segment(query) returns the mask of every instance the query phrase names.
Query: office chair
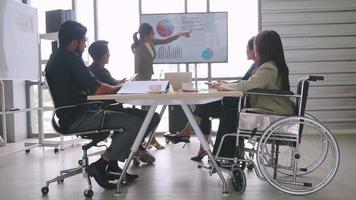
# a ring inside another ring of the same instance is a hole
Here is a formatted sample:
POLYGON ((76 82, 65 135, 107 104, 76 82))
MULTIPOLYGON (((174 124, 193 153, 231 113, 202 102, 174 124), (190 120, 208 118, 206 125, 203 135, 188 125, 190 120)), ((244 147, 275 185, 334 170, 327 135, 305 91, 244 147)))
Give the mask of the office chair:
MULTIPOLYGON (((82 158, 78 161, 78 165, 77 167, 60 171, 60 175, 55 178, 46 181, 45 186, 41 188, 42 195, 47 195, 49 191, 49 184, 54 182, 63 183, 65 179, 74 176, 78 174, 83 174, 83 177, 87 180, 88 188, 84 190, 84 196, 89 198, 93 196, 94 192, 93 192, 90 178, 87 173, 86 169, 89 165, 88 155, 87 150, 94 146, 99 147, 98 143, 105 140, 109 137, 111 133, 120 134, 125 130, 123 128, 113 129, 107 130, 102 128, 104 123, 105 117, 105 110, 103 116, 101 120, 101 126, 99 129, 82 132, 70 132, 59 125, 57 115, 58 111, 62 111, 68 109, 78 108, 83 107, 100 108, 104 107, 104 103, 95 101, 96 102, 88 102, 76 105, 72 105, 60 107, 58 107, 54 110, 51 122, 54 129, 59 134, 64 136, 75 135, 84 139, 90 140, 90 142, 86 144, 82 145, 82 158)), ((47 83, 46 78, 45 79, 45 83, 48 88, 51 98, 54 103, 53 97, 47 83)), ((123 180, 124 185, 128 180, 123 180)))
MULTIPOLYGON (((60 175, 55 178, 48 180, 45 185, 41 190, 42 194, 44 195, 48 194, 49 190, 48 185, 54 182, 63 183, 64 179, 74 176, 78 174, 83 174, 84 179, 87 179, 88 187, 84 192, 85 197, 93 197, 93 192, 90 178, 87 173, 85 169, 88 167, 89 163, 88 157, 87 150, 94 146, 98 147, 98 143, 104 141, 109 136, 112 131, 119 133, 123 132, 123 129, 118 129, 112 130, 114 129, 106 130, 101 128, 97 130, 88 131, 82 132, 69 132, 61 127, 58 123, 57 119, 56 114, 59 110, 72 108, 76 108, 84 106, 95 106, 99 107, 105 105, 101 102, 89 102, 81 104, 69 106, 59 107, 53 112, 52 125, 56 132, 64 136, 75 135, 85 139, 91 140, 89 143, 82 145, 82 151, 83 151, 81 160, 78 161, 78 166, 77 167, 60 171, 60 175)), ((105 118, 105 113, 101 121, 102 126, 105 118)))

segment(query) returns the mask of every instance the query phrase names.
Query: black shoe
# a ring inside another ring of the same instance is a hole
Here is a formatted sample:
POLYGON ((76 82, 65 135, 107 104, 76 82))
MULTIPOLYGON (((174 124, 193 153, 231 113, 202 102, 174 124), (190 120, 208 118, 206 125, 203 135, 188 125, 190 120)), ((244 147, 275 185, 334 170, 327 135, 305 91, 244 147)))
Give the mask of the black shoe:
POLYGON ((97 167, 95 162, 91 164, 85 169, 88 174, 90 177, 94 177, 95 181, 102 187, 106 189, 114 189, 116 188, 116 184, 112 183, 110 183, 108 177, 105 172, 105 170, 99 170, 97 167))
POLYGON ((174 144, 180 143, 181 142, 186 143, 190 143, 190 136, 185 135, 171 134, 167 134, 169 135, 164 135, 164 136, 166 139, 174 144))
MULTIPOLYGON (((110 177, 110 179, 114 180, 117 179, 117 180, 119 179, 121 175, 123 170, 117 164, 110 163, 109 164, 106 169, 106 175, 110 177)), ((138 178, 139 176, 135 174, 132 174, 126 173, 125 177, 128 182, 134 181, 134 180, 138 178)))
POLYGON ((193 161, 197 161, 200 162, 207 154, 207 152, 205 151, 202 152, 197 155, 197 156, 189 158, 193 161))

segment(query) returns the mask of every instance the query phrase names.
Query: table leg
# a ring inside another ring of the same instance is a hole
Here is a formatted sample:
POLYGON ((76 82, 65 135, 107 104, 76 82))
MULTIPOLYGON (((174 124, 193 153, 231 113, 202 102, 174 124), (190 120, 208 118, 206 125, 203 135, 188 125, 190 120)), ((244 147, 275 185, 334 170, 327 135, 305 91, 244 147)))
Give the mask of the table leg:
POLYGON ((209 148, 209 144, 208 143, 204 137, 191 111, 188 106, 189 105, 184 105, 182 104, 181 106, 192 127, 195 133, 198 137, 201 144, 204 150, 206 151, 209 158, 217 172, 222 182, 223 186, 223 190, 222 195, 227 196, 229 193, 227 189, 227 185, 224 177, 213 156, 209 148))
POLYGON ((157 105, 151 105, 145 118, 142 124, 138 134, 136 138, 132 147, 131 148, 131 152, 129 156, 124 165, 122 173, 119 180, 117 184, 117 190, 114 194, 114 196, 119 196, 121 195, 120 188, 120 184, 123 179, 130 164, 140 145, 142 141, 149 124, 150 124, 151 121, 155 111, 157 107, 157 105))

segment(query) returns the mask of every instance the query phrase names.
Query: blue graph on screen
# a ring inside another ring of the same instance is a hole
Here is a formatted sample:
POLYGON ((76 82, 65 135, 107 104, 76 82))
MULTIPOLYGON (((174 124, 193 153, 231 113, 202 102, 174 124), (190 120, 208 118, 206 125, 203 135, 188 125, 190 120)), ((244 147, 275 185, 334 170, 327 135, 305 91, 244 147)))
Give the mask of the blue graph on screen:
POLYGON ((182 57, 182 48, 178 45, 160 45, 158 48, 156 58, 159 59, 164 60, 181 59, 182 57))

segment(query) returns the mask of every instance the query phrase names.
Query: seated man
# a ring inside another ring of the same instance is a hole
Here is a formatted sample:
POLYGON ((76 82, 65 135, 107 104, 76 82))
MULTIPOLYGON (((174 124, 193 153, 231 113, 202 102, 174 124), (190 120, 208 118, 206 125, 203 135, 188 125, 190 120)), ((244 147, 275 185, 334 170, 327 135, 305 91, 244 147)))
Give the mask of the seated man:
MULTIPOLYGON (((108 47, 108 42, 103 40, 97 40, 90 45, 88 51, 94 62, 89 66, 89 70, 93 73, 100 82, 113 86, 126 82, 124 79, 119 81, 112 77, 110 72, 104 67, 109 61, 110 54, 108 47)), ((118 103, 114 100, 107 100, 103 102, 106 104, 106 110, 109 110, 123 112, 134 115, 138 117, 143 121, 148 111, 132 108, 123 108, 122 104, 118 103)), ((140 160, 145 163, 152 164, 156 159, 150 154, 140 145, 140 151, 138 155, 140 160)), ((154 113, 152 120, 147 130, 152 131, 156 127, 157 127, 160 121, 160 117, 158 113, 154 113)), ((149 132, 146 133, 149 134, 149 132)))
MULTIPOLYGON (((53 98, 54 104, 56 108, 64 106, 81 104, 87 102, 88 91, 94 94, 108 94, 115 93, 121 88, 120 84, 112 86, 98 81, 92 73, 88 69, 80 56, 86 46, 86 35, 87 29, 80 23, 73 21, 67 21, 61 25, 58 36, 59 42, 59 49, 52 54, 45 68, 47 82, 53 98)), ((87 107, 77 107, 73 109, 58 110, 57 114, 61 128, 71 132, 78 132, 90 130, 98 130, 103 126, 104 129, 117 129, 122 128, 124 131, 113 136, 111 144, 104 154, 102 154, 100 159, 87 167, 87 172, 90 176, 94 177, 97 183, 104 188, 109 189, 116 188, 116 184, 111 183, 108 181, 120 178, 106 172, 106 168, 110 166, 115 169, 116 173, 120 174, 121 170, 117 165, 117 161, 124 161, 128 156, 132 145, 139 131, 142 121, 139 117, 125 112, 105 111, 105 119, 102 126, 101 121, 104 115, 104 110, 99 108, 87 107)))

